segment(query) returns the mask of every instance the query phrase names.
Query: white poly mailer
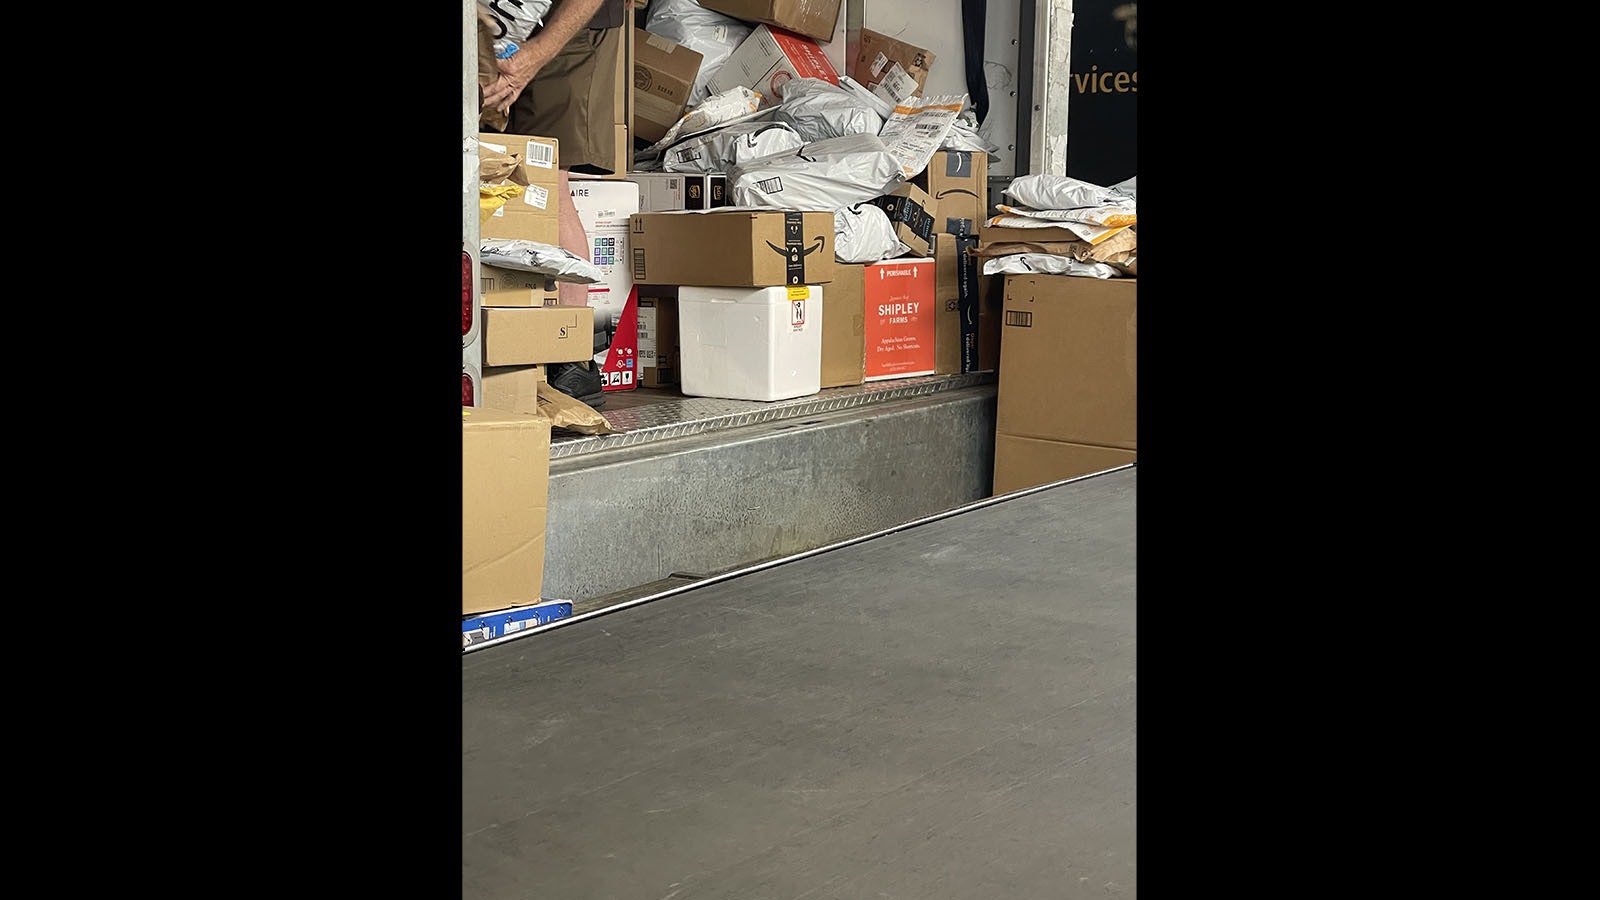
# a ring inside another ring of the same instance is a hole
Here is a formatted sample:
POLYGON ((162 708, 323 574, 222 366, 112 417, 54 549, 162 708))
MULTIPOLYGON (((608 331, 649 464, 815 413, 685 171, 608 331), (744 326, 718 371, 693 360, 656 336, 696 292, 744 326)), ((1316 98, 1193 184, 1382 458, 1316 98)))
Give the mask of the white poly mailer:
POLYGON ((480 260, 481 264, 542 274, 555 280, 583 284, 594 284, 603 280, 603 275, 595 264, 559 247, 533 241, 518 239, 483 239, 480 243, 480 260))
POLYGON ((1005 190, 1005 194, 1023 206, 1038 210, 1062 210, 1089 207, 1114 206, 1132 209, 1137 205, 1133 194, 1120 189, 1107 188, 1064 175, 1046 174, 1034 174, 1017 177, 1005 190))
POLYGON ((900 162, 904 178, 908 181, 925 170, 934 153, 940 149, 968 98, 963 94, 912 98, 896 107, 879 134, 888 149, 900 162))
POLYGON ((855 134, 878 134, 883 125, 883 117, 847 90, 818 78, 797 78, 785 84, 782 101, 772 112, 772 120, 787 123, 807 142, 855 134))
POLYGON ((940 147, 941 150, 949 150, 987 153, 990 163, 1000 161, 998 145, 991 143, 979 133, 975 115, 969 108, 957 116, 940 147))
POLYGON ((730 171, 728 181, 730 204, 736 206, 805 210, 835 210, 887 194, 904 181, 899 162, 878 136, 857 134, 809 143, 792 153, 753 160, 730 171))
POLYGON ((1123 271, 1107 263, 1093 262, 1082 262, 1062 255, 1024 253, 986 259, 982 268, 982 275, 1011 274, 1042 274, 1065 275, 1105 279, 1123 277, 1123 271))
POLYGON ((662 156, 662 170, 666 172, 705 173, 724 173, 745 162, 798 149, 805 143, 793 128, 782 122, 752 121, 727 126, 705 134, 682 141, 666 149, 662 156))
POLYGON ((704 103, 687 113, 669 128, 663 138, 646 149, 635 153, 635 162, 658 159, 664 149, 679 142, 731 124, 766 118, 766 114, 760 110, 761 95, 748 88, 737 87, 713 96, 704 103))
POLYGON ((834 248, 837 261, 847 263, 869 263, 909 253, 911 249, 898 239, 894 226, 882 208, 870 203, 860 203, 835 211, 835 239, 834 248))
POLYGON ((543 17, 552 5, 552 0, 516 0, 510 3, 499 0, 478 0, 478 8, 493 24, 494 47, 497 57, 501 55, 508 42, 521 44, 543 25, 543 17))

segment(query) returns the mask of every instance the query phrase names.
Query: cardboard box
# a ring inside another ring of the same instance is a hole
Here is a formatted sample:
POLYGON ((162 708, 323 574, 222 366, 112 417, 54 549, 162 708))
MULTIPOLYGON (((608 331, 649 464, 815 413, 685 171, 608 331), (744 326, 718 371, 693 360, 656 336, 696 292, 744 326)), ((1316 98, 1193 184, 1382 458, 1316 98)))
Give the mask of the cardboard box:
POLYGON ((991 275, 982 275, 980 266, 978 277, 978 295, 979 303, 978 326, 978 347, 979 371, 998 371, 1001 354, 1001 324, 1003 317, 1004 283, 1005 276, 1001 274, 991 275))
POLYGON ((667 131, 682 117, 704 57, 698 52, 660 35, 637 29, 634 33, 633 91, 632 95, 634 136, 653 144, 665 137, 667 131))
POLYGON ((652 296, 642 289, 638 302, 638 343, 640 382, 642 386, 656 388, 678 383, 679 329, 676 288, 658 292, 663 296, 652 296))
POLYGON ((481 408, 462 410, 462 613, 466 615, 538 603, 541 598, 545 551, 551 423, 545 417, 481 408))
POLYGON ((549 212, 528 210, 514 200, 499 208, 480 224, 480 239, 491 239, 526 240, 559 247, 559 219, 554 198, 556 194, 550 193, 549 212))
POLYGON ((988 200, 988 155, 984 152, 941 150, 934 153, 927 168, 913 179, 913 183, 926 192, 939 205, 934 230, 952 234, 977 234, 990 215, 988 200))
POLYGON ((557 139, 537 136, 480 132, 478 136, 480 150, 488 150, 501 154, 518 156, 522 162, 516 173, 501 183, 517 183, 527 185, 520 197, 511 199, 480 224, 480 237, 484 239, 528 240, 559 246, 558 190, 559 186, 559 144, 557 139))
POLYGON ((935 333, 935 374, 959 374, 963 372, 962 349, 961 269, 956 235, 936 234, 934 259, 936 263, 934 304, 936 324, 935 333))
POLYGON ((639 184, 623 179, 598 179, 571 175, 569 181, 573 201, 590 244, 591 260, 602 272, 603 281, 587 286, 588 306, 600 312, 596 327, 606 331, 603 347, 592 355, 598 368, 606 391, 631 390, 637 388, 637 295, 628 260, 630 248, 629 219, 639 211, 639 184))
POLYGON ((727 205, 727 178, 726 174, 657 172, 653 173, 629 173, 626 178, 640 186, 640 212, 668 212, 682 210, 704 210, 727 205))
POLYGON ((560 362, 574 362, 590 359, 593 353, 594 317, 588 308, 556 307, 519 308, 484 307, 483 364, 486 369, 497 366, 521 366, 560 362))
POLYGON ((613 123, 617 126, 612 167, 612 176, 623 176, 632 168, 633 154, 631 136, 636 126, 636 107, 634 103, 633 79, 637 57, 638 43, 634 38, 639 31, 631 3, 624 3, 624 22, 616 31, 616 36, 623 41, 622 50, 618 55, 613 86, 613 123))
POLYGON ((558 304, 558 292, 555 281, 547 276, 522 270, 481 265, 480 269, 481 301, 483 306, 504 307, 521 307, 552 306, 558 304))
POLYGON ((1135 450, 1137 431, 1137 279, 1106 279, 1061 275, 1006 275, 996 419, 996 434, 1135 450))
POLYGON ((860 47, 851 65, 850 74, 855 81, 890 103, 898 105, 910 97, 924 95, 928 72, 936 57, 932 52, 864 28, 860 31, 860 47))
POLYGON ((866 264, 836 263, 835 279, 829 284, 824 299, 821 370, 821 388, 862 385, 865 375, 865 288, 866 264))
POLYGON ((706 83, 710 96, 738 87, 748 87, 762 95, 761 108, 769 108, 780 102, 782 85, 793 78, 814 77, 838 85, 838 74, 815 41, 809 38, 760 24, 727 58, 706 83))
POLYGON ((481 148, 486 148, 502 154, 516 154, 522 159, 521 178, 519 183, 544 185, 548 189, 558 185, 558 171, 560 167, 558 139, 548 137, 490 132, 480 132, 477 137, 481 148))
POLYGON ((775 401, 819 393, 824 287, 813 285, 761 287, 683 286, 679 288, 680 389, 684 395, 735 400, 775 401))
POLYGON ((864 323, 865 353, 864 381, 869 381, 935 374, 936 316, 934 298, 936 282, 936 260, 899 258, 866 265, 863 290, 865 305, 864 323))
POLYGON ((559 305, 559 293, 553 286, 547 289, 517 289, 487 292, 483 296, 483 305, 487 307, 510 308, 525 308, 554 306, 559 305))
POLYGON ((615 124, 613 128, 613 142, 612 157, 615 167, 611 175, 606 177, 618 179, 623 178, 632 164, 633 150, 629 126, 622 124, 615 124))
POLYGON ((1044 440, 997 434, 995 445, 995 465, 993 477, 993 494, 997 495, 1115 468, 1136 462, 1136 451, 1099 446, 1044 440))
POLYGON ((840 0, 700 0, 699 5, 703 8, 720 12, 750 22, 759 22, 784 28, 823 42, 830 41, 835 33, 835 25, 839 16, 840 0))
POLYGON ((480 290, 485 294, 498 291, 535 290, 554 289, 554 280, 544 275, 523 270, 480 263, 480 290))
POLYGON ((905 183, 895 188, 892 192, 869 201, 885 211, 893 225, 899 239, 909 247, 913 256, 926 257, 932 255, 932 236, 935 231, 937 204, 930 196, 913 184, 905 183))
MULTIPOLYGON (((982 347, 981 262, 973 254, 978 242, 977 236, 935 233, 936 287, 936 312, 938 319, 936 331, 936 373, 955 374, 982 371, 985 367, 982 347)), ((994 366, 991 356, 988 368, 994 366)))
POLYGON ((551 601, 541 604, 497 611, 464 619, 462 625, 463 649, 551 622, 570 617, 572 613, 572 603, 568 601, 551 601))
POLYGON ((834 280, 834 225, 832 212, 813 212, 726 209, 703 212, 665 212, 634 215, 630 222, 632 277, 639 283, 674 285, 763 287, 767 286, 825 284, 834 280))
POLYGON ((546 367, 542 365, 525 366, 489 367, 482 372, 482 406, 493 409, 539 415, 538 384, 546 379, 546 367))

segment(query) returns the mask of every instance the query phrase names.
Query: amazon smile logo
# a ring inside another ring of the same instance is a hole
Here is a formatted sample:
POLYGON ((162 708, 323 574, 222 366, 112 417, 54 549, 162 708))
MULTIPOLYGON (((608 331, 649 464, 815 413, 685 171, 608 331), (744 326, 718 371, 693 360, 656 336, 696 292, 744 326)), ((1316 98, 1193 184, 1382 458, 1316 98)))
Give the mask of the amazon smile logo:
POLYGON ((802 249, 802 246, 795 246, 791 248, 778 247, 767 240, 766 245, 791 263, 797 263, 803 258, 821 249, 825 243, 824 237, 818 235, 815 239, 816 246, 802 249))

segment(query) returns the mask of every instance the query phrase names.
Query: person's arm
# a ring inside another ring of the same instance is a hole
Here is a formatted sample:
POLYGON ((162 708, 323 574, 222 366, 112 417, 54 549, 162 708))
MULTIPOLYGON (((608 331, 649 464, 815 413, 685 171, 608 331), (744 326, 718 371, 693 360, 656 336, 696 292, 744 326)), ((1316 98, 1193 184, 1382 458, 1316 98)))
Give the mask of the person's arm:
POLYGON ((595 16, 603 0, 557 0, 544 25, 509 58, 497 61, 501 72, 500 77, 484 91, 483 106, 499 109, 503 113, 508 112, 513 102, 548 62, 595 16))

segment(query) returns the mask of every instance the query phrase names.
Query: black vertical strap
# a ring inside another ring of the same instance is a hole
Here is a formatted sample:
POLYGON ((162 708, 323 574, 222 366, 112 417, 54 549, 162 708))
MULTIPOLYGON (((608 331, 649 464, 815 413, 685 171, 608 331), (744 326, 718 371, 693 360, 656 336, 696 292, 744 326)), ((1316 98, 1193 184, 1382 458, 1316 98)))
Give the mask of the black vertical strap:
POLYGON ((802 285, 806 283, 803 259, 803 241, 802 236, 803 216, 801 212, 784 212, 785 236, 784 235, 787 264, 786 285, 802 285))
POLYGON ((972 372, 978 370, 978 349, 977 345, 979 305, 978 297, 980 261, 973 254, 978 242, 977 236, 956 236, 955 241, 958 256, 958 305, 960 320, 961 373, 972 372))
POLYGON ((968 91, 979 125, 983 123, 989 109, 989 98, 984 69, 984 57, 986 10, 986 0, 962 0, 962 12, 964 39, 964 58, 968 91))
MULTIPOLYGON (((1031 173, 1031 144, 1033 128, 1033 89, 1034 83, 1033 72, 1035 52, 1036 0, 1020 0, 1016 76, 1017 93, 1015 143, 1012 172, 1019 176, 1031 173)), ((992 205, 986 204, 987 209, 992 213, 992 205)))

